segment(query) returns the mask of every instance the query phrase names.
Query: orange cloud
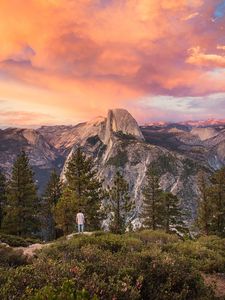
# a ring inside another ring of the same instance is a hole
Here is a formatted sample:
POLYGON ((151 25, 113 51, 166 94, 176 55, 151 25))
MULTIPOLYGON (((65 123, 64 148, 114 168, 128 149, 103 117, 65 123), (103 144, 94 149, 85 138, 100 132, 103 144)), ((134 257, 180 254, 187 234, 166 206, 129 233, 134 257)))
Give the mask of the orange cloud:
POLYGON ((200 47, 194 47, 196 48, 192 48, 188 51, 190 52, 190 56, 188 57, 187 62, 191 64, 194 64, 202 66, 208 66, 224 68, 225 66, 225 56, 216 54, 205 54, 205 53, 201 51, 200 47))
POLYGON ((38 113, 22 111, 7 111, 3 112, 0 112, 0 126, 7 127, 9 123, 11 127, 12 126, 19 127, 39 127, 41 123, 42 124, 44 125, 47 124, 55 124, 56 119, 55 121, 50 115, 42 113, 38 113))
POLYGON ((223 45, 217 45, 217 49, 221 50, 225 50, 225 46, 223 45))
POLYGON ((225 83, 221 73, 216 76, 211 75, 215 68, 224 67, 224 56, 220 53, 214 52, 224 50, 218 47, 223 40, 224 34, 224 28, 221 22, 212 22, 212 15, 216 5, 215 1, 191 0, 80 0, 31 0, 27 1, 17 0, 2 0, 0 4, 0 96, 14 101, 15 105, 24 102, 26 106, 34 111, 39 105, 48 109, 53 107, 55 117, 60 118, 59 110, 62 114, 61 120, 77 118, 82 119, 94 114, 104 114, 108 107, 125 106, 132 100, 147 95, 163 95, 186 96, 212 93, 217 92, 225 92, 225 83))

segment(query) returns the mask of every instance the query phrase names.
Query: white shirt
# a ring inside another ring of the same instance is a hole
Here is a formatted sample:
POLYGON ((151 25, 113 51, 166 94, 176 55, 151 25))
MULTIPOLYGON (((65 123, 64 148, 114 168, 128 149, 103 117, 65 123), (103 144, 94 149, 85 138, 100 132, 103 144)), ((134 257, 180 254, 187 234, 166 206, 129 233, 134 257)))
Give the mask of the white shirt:
POLYGON ((78 214, 77 212, 76 218, 77 224, 82 225, 84 224, 84 214, 79 212, 78 214))

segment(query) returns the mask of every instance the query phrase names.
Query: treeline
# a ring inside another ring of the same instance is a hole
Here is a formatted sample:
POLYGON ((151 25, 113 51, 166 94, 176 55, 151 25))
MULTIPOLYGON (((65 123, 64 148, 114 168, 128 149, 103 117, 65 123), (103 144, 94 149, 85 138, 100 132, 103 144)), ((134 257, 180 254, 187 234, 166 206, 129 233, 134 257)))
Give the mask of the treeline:
POLYGON ((215 234, 224 237, 225 235, 225 168, 222 168, 214 173, 210 178, 203 172, 200 172, 198 179, 198 186, 200 194, 198 205, 198 212, 196 222, 196 224, 202 234, 208 235, 215 234))
MULTIPOLYGON (((43 195, 39 198, 33 172, 29 164, 29 160, 25 152, 21 152, 14 163, 11 178, 7 181, 4 175, 0 171, 0 230, 5 233, 27 237, 40 237, 46 240, 52 240, 59 236, 68 234, 76 230, 75 220, 77 211, 81 209, 85 215, 85 228, 90 231, 101 229, 102 220, 113 233, 123 233, 127 229, 132 230, 132 221, 135 211, 135 204, 132 199, 129 185, 120 172, 116 173, 110 186, 104 188, 104 182, 98 179, 93 159, 88 157, 78 148, 71 156, 66 168, 65 177, 63 182, 57 173, 53 170, 43 195)), ((163 191, 159 186, 160 177, 155 167, 150 165, 147 170, 145 187, 143 189, 143 205, 140 215, 144 228, 157 229, 163 229, 168 232, 173 228, 180 229, 184 227, 184 216, 181 211, 180 200, 172 193, 163 191)), ((209 180, 205 173, 199 173, 198 186, 200 194, 196 223, 200 232, 204 234, 217 234, 224 237, 225 231, 225 167, 212 175, 209 180)))

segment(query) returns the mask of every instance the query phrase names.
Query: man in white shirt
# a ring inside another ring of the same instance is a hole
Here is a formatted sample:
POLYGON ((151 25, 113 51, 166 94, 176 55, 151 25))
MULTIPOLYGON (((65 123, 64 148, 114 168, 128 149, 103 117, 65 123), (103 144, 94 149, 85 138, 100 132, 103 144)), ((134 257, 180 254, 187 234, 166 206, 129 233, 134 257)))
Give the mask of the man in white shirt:
POLYGON ((76 222, 78 226, 78 231, 79 233, 83 233, 84 231, 84 215, 80 209, 76 216, 76 222))

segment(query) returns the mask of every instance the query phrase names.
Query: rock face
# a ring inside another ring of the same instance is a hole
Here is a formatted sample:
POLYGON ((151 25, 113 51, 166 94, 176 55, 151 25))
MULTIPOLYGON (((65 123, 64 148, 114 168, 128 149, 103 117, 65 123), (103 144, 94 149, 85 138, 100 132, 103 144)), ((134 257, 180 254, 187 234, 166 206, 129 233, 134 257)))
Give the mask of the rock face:
POLYGON ((114 175, 119 168, 129 183, 131 194, 136 206, 132 217, 137 218, 141 210, 143 198, 142 191, 146 181, 146 171, 149 164, 156 165, 160 173, 160 184, 162 188, 175 194, 181 199, 181 209, 187 211, 187 219, 192 221, 195 215, 198 194, 197 181, 197 173, 202 169, 209 174, 213 171, 225 165, 225 125, 215 123, 205 126, 198 127, 187 124, 155 124, 139 127, 136 121, 125 109, 115 109, 108 112, 107 118, 99 117, 88 122, 79 124, 75 126, 45 126, 36 130, 11 128, 0 131, 0 168, 9 175, 13 163, 19 151, 23 149, 27 152, 36 175, 39 192, 43 191, 51 170, 54 168, 61 172, 63 179, 66 170, 68 159, 77 146, 81 146, 86 154, 93 157, 99 178, 103 179, 106 185, 111 184, 114 175))
POLYGON ((109 110, 107 118, 105 134, 104 139, 104 143, 107 144, 112 137, 112 134, 115 133, 119 132, 124 134, 133 136, 137 139, 140 140, 144 140, 144 138, 140 129, 135 119, 131 116, 129 112, 123 109, 116 109, 112 110, 109 110))
POLYGON ((29 157, 31 166, 32 165, 39 190, 41 193, 46 183, 46 180, 50 173, 53 168, 61 169, 65 159, 63 159, 58 151, 41 135, 35 130, 31 129, 24 129, 8 128, 10 129, 0 130, 0 167, 8 177, 9 176, 14 162, 18 154, 21 150, 25 150, 29 157))

